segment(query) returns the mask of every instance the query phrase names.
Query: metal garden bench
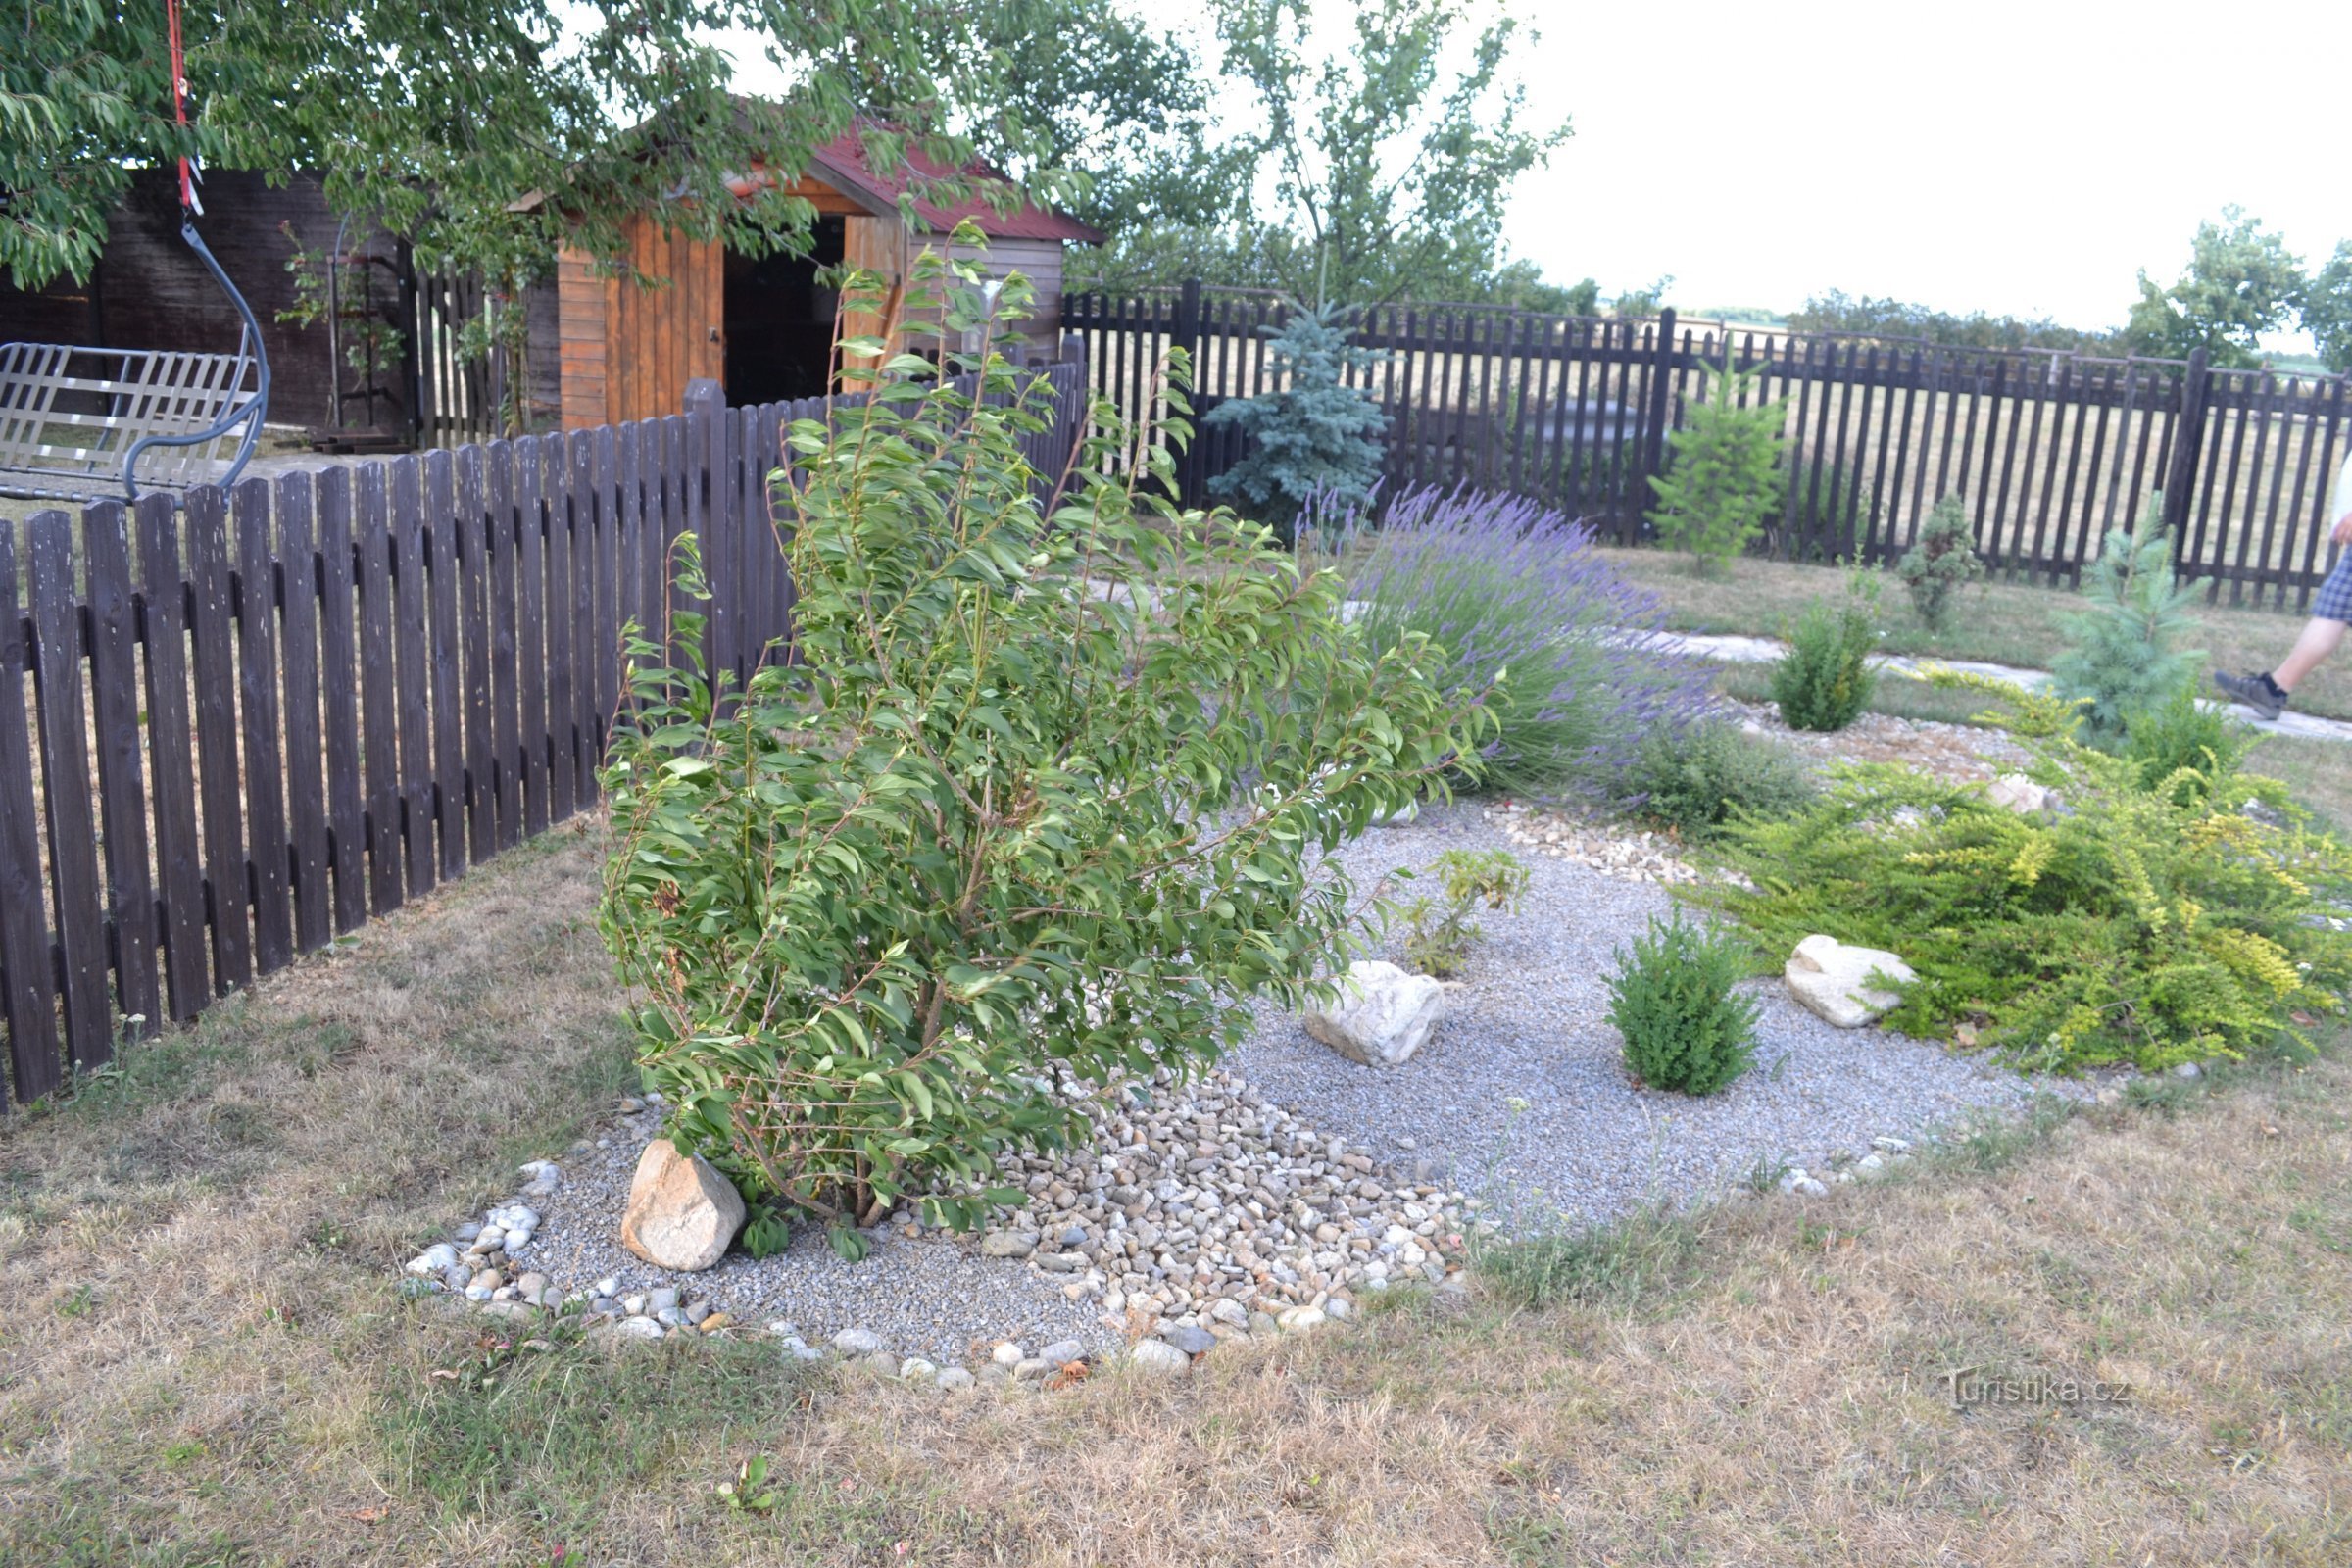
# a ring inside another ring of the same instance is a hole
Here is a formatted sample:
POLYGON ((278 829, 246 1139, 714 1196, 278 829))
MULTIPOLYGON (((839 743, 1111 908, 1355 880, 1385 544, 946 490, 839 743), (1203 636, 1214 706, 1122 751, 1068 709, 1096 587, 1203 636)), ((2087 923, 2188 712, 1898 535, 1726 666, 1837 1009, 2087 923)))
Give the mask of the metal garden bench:
POLYGON ((241 470, 258 438, 267 402, 267 372, 250 351, 233 355, 87 347, 40 343, 0 343, 0 495, 74 501, 135 497, 144 489, 182 491, 197 484, 227 484, 241 470))
MULTIPOLYGON (((270 369, 256 318, 184 215, 181 235, 233 304, 242 321, 240 344, 234 355, 23 342, 0 344, 0 495, 48 500, 136 499, 143 488, 178 492, 200 484, 227 485, 242 471, 259 436, 269 407, 270 369)), ((193 205, 183 166, 183 201, 193 205)))

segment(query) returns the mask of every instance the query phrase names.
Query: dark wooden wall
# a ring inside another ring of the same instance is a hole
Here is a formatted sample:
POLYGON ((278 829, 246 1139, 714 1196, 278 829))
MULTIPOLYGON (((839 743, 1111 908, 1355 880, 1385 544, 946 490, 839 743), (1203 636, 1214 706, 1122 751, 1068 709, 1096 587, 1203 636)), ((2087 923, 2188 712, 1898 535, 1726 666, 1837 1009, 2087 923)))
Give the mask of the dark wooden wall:
MULTIPOLYGON (((32 295, 0 284, 0 341, 74 342, 106 347, 229 352, 238 345, 239 323, 234 309, 181 240, 173 173, 150 170, 135 177, 94 275, 86 287, 64 280, 32 295)), ((279 225, 290 223, 305 248, 323 254, 333 248, 339 223, 315 176, 298 175, 287 185, 272 189, 259 173, 223 171, 207 173, 200 191, 208 213, 196 221, 199 231, 252 306, 262 329, 272 370, 270 424, 331 427, 328 335, 323 324, 307 328, 275 319, 295 299, 295 279, 286 267, 295 245, 279 225)), ((349 403, 354 423, 405 430, 409 416, 402 374, 394 368, 378 374, 394 398, 378 401, 372 422, 358 398, 349 403)), ((391 257, 389 237, 359 232, 356 224, 345 245, 391 257)), ((378 289, 390 299, 391 275, 379 268, 378 289)))

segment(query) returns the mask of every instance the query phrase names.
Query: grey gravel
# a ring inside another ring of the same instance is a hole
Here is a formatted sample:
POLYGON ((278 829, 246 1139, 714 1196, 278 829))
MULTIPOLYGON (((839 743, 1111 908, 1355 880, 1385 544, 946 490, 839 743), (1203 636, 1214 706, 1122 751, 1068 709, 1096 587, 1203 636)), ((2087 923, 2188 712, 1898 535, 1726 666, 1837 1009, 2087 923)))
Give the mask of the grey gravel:
POLYGON ((819 1230, 801 1230, 785 1252, 758 1262, 736 1250, 710 1270, 685 1275, 650 1265, 621 1247, 616 1231, 639 1154, 660 1128, 661 1107, 641 1103, 636 1113, 620 1117, 612 1148, 572 1157, 556 1192, 537 1201, 542 1215, 529 1261, 564 1296, 645 1297, 648 1314, 690 1301, 726 1311, 737 1324, 787 1318, 808 1343, 822 1346, 843 1330, 865 1329, 901 1356, 919 1356, 943 1367, 971 1361, 999 1338, 1084 1339, 1090 1348, 1105 1348, 1117 1338, 1099 1318, 1100 1303, 1073 1302, 1024 1259, 980 1256, 934 1229, 909 1238, 897 1223, 866 1231, 871 1253, 857 1264, 842 1260, 819 1230))
MULTIPOLYGON (((1819 1166, 1870 1152, 1875 1137, 1912 1137, 1981 1107, 2019 1110, 2037 1090, 2082 1096, 2089 1086, 2061 1079, 2031 1080, 1975 1057, 1881 1029, 1836 1030, 1794 1004, 1776 980, 1751 983, 1760 1003, 1759 1047, 1752 1070, 1721 1093, 1701 1099, 1636 1087, 1621 1063, 1622 1041, 1605 1017, 1613 950, 1671 907, 1666 889, 1548 858, 1526 858, 1534 881, 1520 913, 1479 912, 1486 935, 1448 996, 1448 1014, 1426 1047, 1401 1068, 1368 1069, 1309 1039, 1290 1012, 1261 1004, 1255 1029, 1231 1065, 1303 1121, 1368 1149, 1375 1157, 1483 1197, 1504 1224, 1607 1219, 1647 1201, 1716 1194, 1761 1167, 1819 1166)), ((1509 847, 1503 832, 1475 804, 1426 810, 1412 827, 1363 837, 1338 852, 1361 894, 1398 865, 1422 871, 1442 852, 1509 847)))

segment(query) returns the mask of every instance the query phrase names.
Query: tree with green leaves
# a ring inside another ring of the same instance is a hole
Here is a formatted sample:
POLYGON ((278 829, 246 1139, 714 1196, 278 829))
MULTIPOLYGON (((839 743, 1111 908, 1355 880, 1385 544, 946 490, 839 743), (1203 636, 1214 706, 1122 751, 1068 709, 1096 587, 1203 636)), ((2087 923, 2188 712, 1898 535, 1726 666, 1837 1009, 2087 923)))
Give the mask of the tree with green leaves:
POLYGON ((1622 291, 1613 298, 1610 307, 1611 314, 1623 319, 1637 319, 1656 316, 1665 304, 1665 297, 1675 280, 1669 273, 1660 277, 1649 285, 1633 287, 1622 291))
POLYGON ((1263 127, 1244 140, 1259 189, 1259 206, 1242 224, 1241 241, 1296 298, 1371 305, 1401 298, 1471 298, 1501 261, 1501 220, 1515 180, 1544 164, 1570 133, 1566 120, 1529 113, 1526 87, 1506 68, 1533 36, 1502 4, 1468 8, 1452 0, 1354 0, 1346 47, 1317 36, 1312 0, 1214 0, 1226 73, 1252 100, 1244 119, 1263 127))
POLYGON ((2352 241, 2339 242, 2328 263, 2307 281, 2300 308, 2300 322, 2314 341, 2321 361, 2336 373, 2352 372, 2352 241))
POLYGON ((1065 211, 1112 235, 1111 250, 1150 234, 1211 227, 1229 221, 1247 201, 1246 180, 1234 149, 1213 134, 1212 77, 1178 34, 1153 28, 1118 0, 990 0, 965 12, 963 48, 996 54, 1003 64, 976 83, 985 95, 957 106, 954 119, 968 123, 979 151, 1018 176, 1068 175, 1065 211))
POLYGON ((2302 302, 2305 280, 2300 262, 2287 247, 2284 237, 2233 206, 2224 208, 2220 221, 2199 224, 2187 267, 2174 284, 2161 288, 2143 270, 2139 276, 2140 300, 2132 307, 2124 333, 2132 354, 2184 360, 2194 349, 2205 349, 2209 363, 2220 368, 2246 368, 2259 364, 2259 338, 2287 324, 2302 302))
MULTIPOLYGON (((560 8, 550 0, 456 0, 428 5, 372 0, 296 6, 283 0, 192 0, 182 11, 193 122, 184 131, 173 122, 164 0, 29 0, 0 52, 0 273, 21 288, 90 273, 132 172, 190 153, 211 167, 318 174, 337 210, 368 215, 415 244, 421 265, 438 270, 477 269, 505 282, 538 275, 562 244, 619 260, 624 219, 649 212, 675 230, 757 254, 806 242, 814 208, 771 183, 739 200, 727 182, 757 168, 789 176, 864 113, 922 139, 930 154, 959 168, 970 145, 948 132, 939 108, 999 102, 1004 57, 934 49, 961 22, 954 0, 702 0, 654 7, 612 0, 560 8), (793 87, 776 100, 744 100, 729 91, 736 65, 720 38, 753 36, 793 87)), ((878 163, 898 160, 900 131, 878 129, 867 145, 878 163)), ((1000 139, 1027 135, 1022 116, 1007 108, 1000 139)))
MULTIPOLYGON (((1010 1195, 990 1180, 1005 1153, 1083 1136, 1085 1092, 1200 1068, 1243 1036, 1253 995, 1298 1005, 1345 959, 1352 894, 1334 848, 1430 789, 1492 734, 1481 694, 1442 695, 1425 638, 1375 652, 1346 619, 1336 572, 1303 573, 1263 529, 1224 513, 1184 513, 1161 498, 1173 459, 1151 443, 1107 427, 1090 440, 1058 507, 1044 509, 1022 443, 1046 424, 1045 395, 998 358, 961 358, 979 392, 929 377, 933 361, 909 354, 886 365, 871 402, 791 426, 796 662, 767 661, 740 693, 714 691, 702 671, 700 612, 676 615, 667 644, 687 660, 666 669, 662 640, 633 647, 633 702, 605 774, 616 835, 601 907, 601 927, 629 986, 642 1065, 672 1107, 666 1132, 732 1177, 760 1215, 756 1245, 777 1245, 782 1220, 821 1225, 847 1256, 864 1251, 859 1232, 905 1202, 934 1221, 968 1227, 1010 1195), (1108 471, 1111 450, 1147 451, 1157 485, 1108 471)), ((945 316, 947 342, 988 321, 975 269, 958 270, 945 316)), ((918 291, 939 279, 929 259, 916 267, 918 291)))
POLYGON ((1779 461, 1786 402, 1755 403, 1756 374, 1733 369, 1728 352, 1723 366, 1710 369, 1704 397, 1689 409, 1688 424, 1672 438, 1665 473, 1647 478, 1657 502, 1649 516, 1662 545, 1689 553, 1694 570, 1716 569, 1738 555, 1757 536, 1779 494, 1779 461))

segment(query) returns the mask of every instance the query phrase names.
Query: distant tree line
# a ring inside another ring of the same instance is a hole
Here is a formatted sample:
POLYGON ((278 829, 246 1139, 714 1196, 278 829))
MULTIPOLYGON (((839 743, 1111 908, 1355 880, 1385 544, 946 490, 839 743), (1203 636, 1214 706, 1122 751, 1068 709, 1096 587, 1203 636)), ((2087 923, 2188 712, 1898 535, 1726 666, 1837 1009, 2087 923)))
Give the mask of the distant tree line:
POLYGON ((1988 349, 2034 349, 2095 355, 2183 359, 2199 348, 2218 368, 2254 368, 2279 357, 2265 350, 2262 340, 2298 325, 2311 335, 2319 361, 2333 372, 2352 370, 2352 240, 2339 243, 2327 263, 2309 273, 2282 236, 2231 206, 2217 220, 2201 223, 2193 237, 2188 262, 2174 282, 2162 285, 2143 270, 2138 276, 2138 296, 2120 329, 2082 329, 2049 319, 1979 313, 1957 315, 1888 298, 1854 297, 1837 290, 1812 297, 1786 318, 1786 325, 1798 332, 1838 332, 1882 339, 1923 339, 1947 346, 1988 349))
POLYGON ((1801 308, 1788 314, 1785 324, 1801 333, 1843 333, 1882 339, 1922 339, 1947 346, 1986 349, 2039 349, 2089 354, 2122 353, 2120 332, 2072 328, 2045 318, 2030 318, 1980 312, 1959 315, 1890 298, 1851 296, 1838 289, 1808 298, 1801 308))

